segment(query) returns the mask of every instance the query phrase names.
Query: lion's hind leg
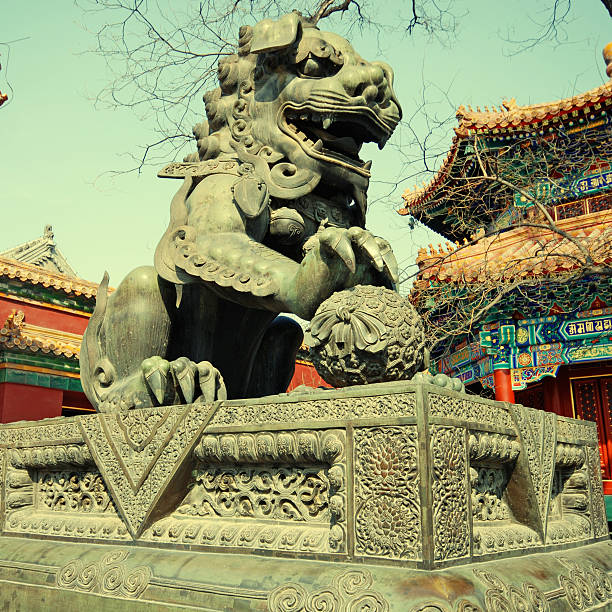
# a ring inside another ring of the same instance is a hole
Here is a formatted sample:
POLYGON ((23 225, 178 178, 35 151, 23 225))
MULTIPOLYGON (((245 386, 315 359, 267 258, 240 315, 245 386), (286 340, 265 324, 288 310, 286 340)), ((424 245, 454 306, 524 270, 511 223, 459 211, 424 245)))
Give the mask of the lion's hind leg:
POLYGON ((143 376, 141 365, 143 361, 154 356, 164 357, 167 350, 171 326, 170 310, 174 293, 174 286, 159 278, 154 268, 150 266, 143 266, 131 271, 112 294, 106 295, 107 276, 100 286, 95 310, 84 336, 81 351, 81 377, 84 389, 91 403, 100 411, 111 411, 155 405, 155 399, 143 376))
POLYGON ((175 310, 176 296, 174 286, 158 276, 154 268, 146 266, 135 269, 122 282, 113 294, 106 296, 106 281, 100 285, 101 292, 91 322, 84 336, 81 352, 81 376, 84 388, 92 404, 101 412, 108 412, 153 406, 190 403, 196 400, 209 402, 226 397, 225 385, 219 371, 207 361, 196 363, 185 357, 180 357, 171 361, 167 359, 172 326, 176 324, 175 310))

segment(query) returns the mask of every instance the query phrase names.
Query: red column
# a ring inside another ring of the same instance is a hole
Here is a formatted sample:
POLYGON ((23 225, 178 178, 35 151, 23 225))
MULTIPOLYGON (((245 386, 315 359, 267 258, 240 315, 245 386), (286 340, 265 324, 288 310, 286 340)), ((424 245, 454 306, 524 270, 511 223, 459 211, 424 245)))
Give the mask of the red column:
POLYGON ((499 401, 504 401, 513 403, 515 400, 515 396, 512 387, 512 381, 510 369, 500 369, 494 371, 495 399, 499 401))

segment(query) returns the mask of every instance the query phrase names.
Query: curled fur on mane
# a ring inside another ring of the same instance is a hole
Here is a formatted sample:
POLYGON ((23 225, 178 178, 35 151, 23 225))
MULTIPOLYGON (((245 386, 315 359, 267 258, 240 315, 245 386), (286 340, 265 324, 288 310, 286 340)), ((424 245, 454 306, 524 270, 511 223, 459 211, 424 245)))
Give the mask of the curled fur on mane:
MULTIPOLYGON (((223 135, 219 133, 241 119, 248 122, 248 94, 252 93, 254 76, 258 57, 250 52, 250 45, 253 30, 251 26, 241 26, 239 36, 239 52, 225 57, 219 61, 217 70, 219 87, 204 94, 203 98, 207 120, 195 125, 193 131, 197 146, 197 152, 186 156, 185 161, 202 161, 216 157, 222 151, 230 153, 232 149, 225 146, 223 135)), ((245 140, 244 135, 240 134, 241 123, 238 129, 239 140, 245 140)), ((251 143, 246 139, 245 145, 249 148, 251 143)))

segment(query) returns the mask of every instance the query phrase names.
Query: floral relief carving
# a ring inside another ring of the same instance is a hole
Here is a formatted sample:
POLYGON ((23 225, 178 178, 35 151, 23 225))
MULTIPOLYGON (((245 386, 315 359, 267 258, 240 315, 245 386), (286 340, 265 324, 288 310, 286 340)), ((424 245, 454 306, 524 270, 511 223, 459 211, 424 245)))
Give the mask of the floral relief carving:
POLYGON ((422 557, 420 502, 417 451, 417 433, 416 426, 384 427, 359 428, 355 430, 355 531, 357 552, 369 556, 418 559, 422 557))
POLYGON ((470 536, 468 524, 467 458, 465 432, 462 428, 440 426, 432 425, 431 430, 432 484, 433 498, 433 528, 434 560, 440 560, 463 557, 469 553, 469 540, 470 536))
POLYGON ((588 469, 590 477, 591 493, 591 513, 593 524, 594 537, 608 536, 608 528, 603 491, 600 462, 600 456, 597 446, 586 446, 585 448, 587 455, 588 469))
POLYGON ((8 465, 6 470, 5 491, 5 510, 7 517, 15 511, 33 507, 34 502, 34 483, 28 471, 23 469, 16 469, 8 465))
POLYGON ((140 597, 149 584, 151 577, 151 570, 146 566, 138 566, 131 568, 125 562, 129 553, 120 549, 105 554, 100 561, 86 564, 80 559, 74 559, 62 567, 56 575, 56 587, 119 597, 135 599, 140 597))
POLYGON ((0 447, 0 531, 4 529, 5 509, 5 493, 6 489, 5 478, 5 457, 6 453, 5 449, 0 447))
POLYGON ((35 425, 23 426, 13 426, 7 425, 0 428, 0 445, 18 447, 25 447, 48 446, 52 443, 69 444, 83 444, 83 438, 79 427, 75 418, 62 418, 59 423, 57 419, 49 420, 54 422, 46 423, 43 421, 35 425))
POLYGON ((580 441, 584 441, 593 443, 597 443, 597 428, 596 423, 589 421, 581 421, 558 416, 557 421, 557 434, 560 439, 574 444, 580 441))
POLYGON ((268 598, 268 611, 273 612, 342 612, 347 611, 389 612, 389 604, 383 595, 371 589, 373 581, 371 573, 364 570, 351 570, 338 575, 333 579, 331 585, 309 592, 299 584, 289 583, 278 587, 271 592, 268 598))
POLYGON ((94 464, 93 458, 86 445, 82 444, 62 444, 64 445, 45 446, 11 449, 10 454, 10 460, 12 465, 17 468, 41 468, 52 469, 56 467, 63 467, 71 465, 81 467, 94 464))
POLYGON ((193 451, 200 463, 194 474, 193 486, 176 512, 167 521, 156 522, 144 537, 159 541, 187 541, 207 546, 233 546, 282 550, 340 552, 346 548, 345 522, 346 518, 345 470, 345 431, 335 429, 318 431, 308 430, 204 435, 193 451))
POLYGON ((555 456, 556 467, 568 468, 572 467, 577 468, 581 467, 584 463, 585 459, 585 451, 583 446, 575 444, 558 443, 557 446, 555 456))
POLYGON ((255 464, 265 462, 296 464, 307 462, 326 463, 330 464, 337 460, 344 451, 344 433, 340 430, 313 431, 309 430, 296 430, 298 431, 205 435, 194 449, 194 455, 202 462, 208 464, 255 464))
POLYGON ((498 403, 482 401, 476 401, 472 398, 466 399, 459 397, 429 392, 428 396, 429 410, 430 416, 459 419, 459 420, 480 423, 508 428, 513 428, 512 420, 505 406, 498 403))
POLYGON ((534 491, 540 518, 543 525, 547 524, 551 491, 555 468, 555 453, 557 445, 556 417, 555 413, 548 413, 519 405, 512 405, 512 412, 521 440, 522 449, 525 454, 529 469, 530 480, 534 491))
POLYGON ((153 409, 134 410, 124 414, 105 413, 79 418, 86 440, 102 476, 112 492, 113 498, 133 537, 137 537, 144 527, 145 521, 163 494, 173 475, 190 455, 198 435, 203 428, 213 409, 209 406, 192 405, 153 409))
POLYGON ((516 459, 520 451, 520 444, 515 437, 500 434, 477 431, 472 431, 470 434, 468 443, 471 463, 478 463, 482 462, 493 463, 511 463, 516 459))

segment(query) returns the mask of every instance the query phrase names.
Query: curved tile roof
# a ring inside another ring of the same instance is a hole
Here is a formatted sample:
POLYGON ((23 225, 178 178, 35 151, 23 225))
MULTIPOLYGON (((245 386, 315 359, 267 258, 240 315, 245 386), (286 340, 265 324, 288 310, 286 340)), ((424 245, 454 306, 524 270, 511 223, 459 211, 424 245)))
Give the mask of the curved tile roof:
POLYGON ((59 273, 46 270, 35 265, 23 263, 12 259, 0 257, 0 276, 17 279, 35 285, 39 284, 45 287, 51 287, 58 290, 62 290, 68 294, 83 295, 88 298, 95 297, 97 293, 98 284, 74 277, 67 276, 59 273))
POLYGON ((8 348, 17 348, 34 352, 52 353, 59 356, 78 359, 82 339, 81 335, 28 324, 24 322, 24 315, 22 311, 15 310, 6 320, 0 330, 0 344, 4 344, 8 348))
MULTIPOLYGON (((405 205, 397 211, 400 215, 419 214, 448 177, 456 159, 460 144, 463 140, 476 133, 496 135, 514 131, 530 131, 551 123, 559 123, 592 111, 600 111, 603 105, 608 106, 612 105, 612 79, 606 83, 591 90, 562 100, 519 107, 515 99, 503 102, 499 109, 495 107, 474 110, 470 107, 460 106, 456 114, 459 125, 454 129, 455 135, 449 151, 444 161, 429 183, 420 188, 408 189, 401 195, 405 205)), ((612 74, 612 45, 610 45, 610 61, 607 68, 612 74)))

